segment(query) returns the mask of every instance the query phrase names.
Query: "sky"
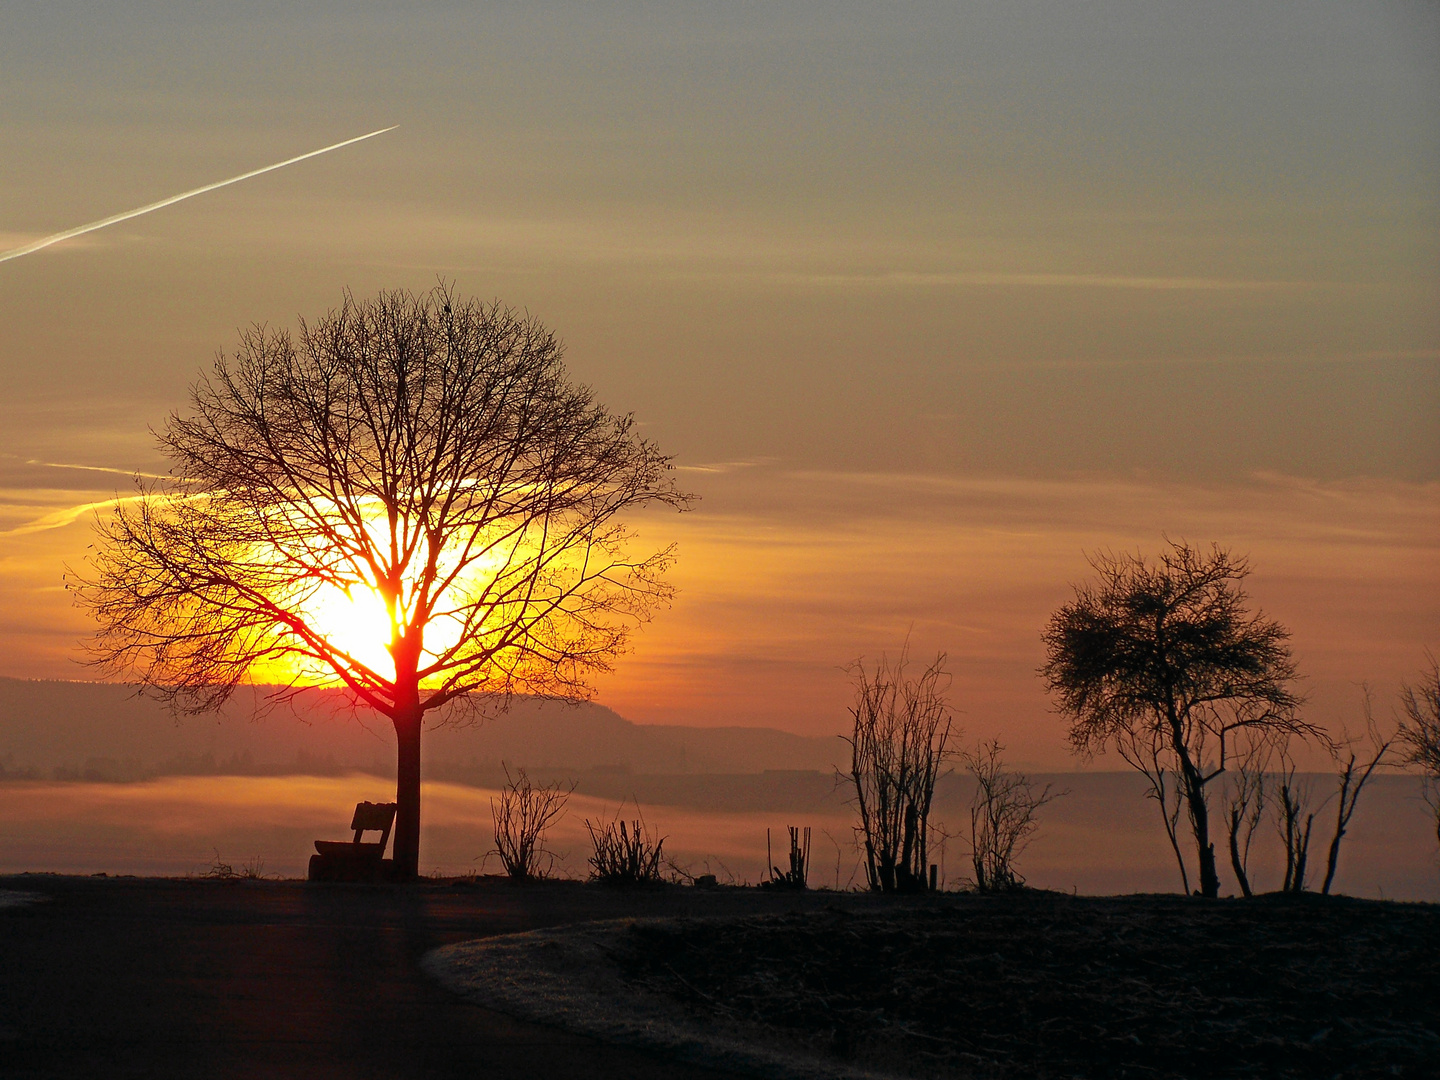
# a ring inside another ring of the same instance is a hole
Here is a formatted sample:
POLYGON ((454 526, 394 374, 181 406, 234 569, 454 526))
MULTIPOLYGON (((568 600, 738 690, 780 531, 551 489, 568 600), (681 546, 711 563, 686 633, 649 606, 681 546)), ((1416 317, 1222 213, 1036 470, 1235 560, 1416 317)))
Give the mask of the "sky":
POLYGON ((395 131, 0 264, 0 675, 97 678, 78 662, 86 624, 63 590, 64 566, 84 560, 89 513, 139 472, 164 472, 148 431, 184 402, 188 383, 251 323, 291 326, 355 294, 453 281, 459 291, 528 310, 565 340, 569 370, 673 455, 697 508, 637 522, 646 540, 679 542, 678 597, 598 686, 599 699, 636 722, 765 725, 821 735, 846 727, 847 662, 900 649, 950 655, 955 703, 968 736, 1000 735, 1023 761, 1054 769, 1071 761, 1039 679, 1040 631, 1099 550, 1157 551, 1166 535, 1250 554, 1254 602, 1291 628, 1313 719, 1354 724, 1367 680, 1383 709, 1440 638, 1440 9, 1425 3, 956 3, 284 4, 0 4, 0 250, 393 124, 395 131))

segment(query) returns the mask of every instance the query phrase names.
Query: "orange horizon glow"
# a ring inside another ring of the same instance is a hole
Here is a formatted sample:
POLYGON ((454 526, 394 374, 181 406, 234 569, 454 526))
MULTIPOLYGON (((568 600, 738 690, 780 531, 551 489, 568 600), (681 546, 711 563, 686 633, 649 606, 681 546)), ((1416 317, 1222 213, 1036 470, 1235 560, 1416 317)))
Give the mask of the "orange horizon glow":
MULTIPOLYGON (((1076 768, 1035 671, 1044 660, 1039 635, 1047 617, 1090 572, 1085 553, 1108 548, 1156 553, 1164 533, 1199 544, 1217 540, 1251 557, 1251 602, 1291 628, 1310 718, 1334 730, 1358 724, 1362 681, 1373 685, 1380 716, 1402 680, 1415 677, 1427 644, 1440 640, 1440 550, 1440 486, 1381 480, 1325 484, 1271 476, 1227 486, 1100 480, 1052 481, 806 473, 759 465, 686 475, 705 498, 691 514, 643 514, 634 524, 646 546, 678 542, 675 604, 641 629, 609 674, 596 679, 597 700, 637 723, 773 727, 816 736, 845 731, 849 693, 845 663, 897 650, 908 636, 915 658, 946 650, 955 675, 953 698, 966 738, 998 736, 1026 766, 1076 768)), ((24 677, 85 678, 75 643, 91 629, 53 580, 56 553, 78 559, 90 537, 85 520, 10 538, 12 557, 0 570, 10 620, 0 628, 7 659, 0 672, 24 677)), ((357 587, 324 593, 315 619, 356 655, 380 662, 389 630, 382 603, 357 587)), ((34 520, 55 508, 11 505, 10 520, 34 520)))

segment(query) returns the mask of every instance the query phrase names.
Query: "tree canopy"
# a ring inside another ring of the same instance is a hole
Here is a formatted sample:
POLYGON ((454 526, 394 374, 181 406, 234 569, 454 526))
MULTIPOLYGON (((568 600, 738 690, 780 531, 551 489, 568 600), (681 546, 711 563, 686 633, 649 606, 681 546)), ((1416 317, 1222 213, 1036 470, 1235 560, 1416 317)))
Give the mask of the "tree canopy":
POLYGON ((1424 794, 1435 816, 1437 839, 1440 839, 1440 663, 1433 654, 1429 654, 1427 668, 1415 682, 1404 685, 1401 695, 1401 722, 1399 738, 1404 749, 1406 763, 1419 767, 1425 779, 1424 794))
POLYGON ((189 413, 172 415, 157 440, 171 463, 171 478, 142 487, 100 520, 95 554, 76 584, 78 598, 98 619, 93 657, 111 671, 136 675, 180 710, 202 712, 222 704, 243 681, 278 681, 290 686, 337 684, 394 723, 401 747, 396 860, 413 874, 418 851, 420 722, 423 714, 474 694, 588 697, 590 677, 607 670, 633 628, 672 596, 663 578, 674 549, 635 554, 624 514, 654 502, 684 509, 668 458, 638 433, 632 416, 613 414, 565 373, 560 342, 537 321, 499 305, 462 301, 443 285, 422 296, 390 291, 364 303, 347 294, 341 307, 295 333, 255 326, 192 387, 189 413), (366 610, 380 647, 366 649, 366 610))
POLYGON ((1297 673, 1288 645, 1288 632, 1281 624, 1249 610, 1243 584, 1249 563, 1214 544, 1208 553, 1176 541, 1153 563, 1138 555, 1097 555, 1090 561, 1100 580, 1076 587, 1075 600, 1056 611, 1043 634, 1048 656, 1042 672, 1062 714, 1071 719, 1069 738, 1075 751, 1090 756, 1112 746, 1134 767, 1149 775, 1164 809, 1169 795, 1164 784, 1173 777, 1188 809, 1198 848, 1201 892, 1218 894, 1213 846, 1210 842, 1204 785, 1225 771, 1227 755, 1237 731, 1280 738, 1324 735, 1300 718, 1301 697, 1291 688, 1297 673))

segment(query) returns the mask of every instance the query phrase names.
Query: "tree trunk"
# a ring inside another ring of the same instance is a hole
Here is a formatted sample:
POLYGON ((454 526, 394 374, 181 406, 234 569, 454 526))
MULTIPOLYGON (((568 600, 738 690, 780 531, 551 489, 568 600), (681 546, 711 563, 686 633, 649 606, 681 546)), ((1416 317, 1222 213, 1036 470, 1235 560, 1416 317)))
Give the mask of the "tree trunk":
POLYGON ((1344 834, 1343 828, 1338 827, 1328 850, 1327 863, 1327 869, 1321 891, 1322 895, 1329 895, 1338 866, 1338 854, 1344 834))
POLYGON ((1295 873, 1293 883, 1293 891, 1298 893, 1304 890, 1308 859, 1308 848, 1313 824, 1314 814, 1308 815, 1303 832, 1301 836, 1295 864, 1295 873))
POLYGON ((1230 817, 1229 830, 1229 849, 1232 868, 1242 891, 1243 896, 1249 899, 1253 894, 1248 879, 1247 869, 1240 853, 1237 835, 1240 827, 1240 814, 1232 808, 1230 817))
POLYGON ((1208 807, 1204 798, 1203 790, 1196 786, 1187 795, 1197 846, 1199 861, 1200 891, 1203 897, 1218 898, 1219 886, 1215 849, 1209 838, 1208 807))
POLYGON ((1201 896, 1217 899, 1219 891, 1218 873, 1214 847, 1209 838, 1208 807, 1203 789, 1204 783, 1200 770, 1194 764, 1185 743, 1177 711, 1172 704, 1168 715, 1172 747, 1179 763, 1179 777, 1190 813, 1197 849, 1201 896))
MULTIPOLYGON (((1323 896, 1329 894, 1338 867, 1338 855, 1342 841, 1345 835, 1349 817, 1353 810, 1353 801, 1358 800, 1359 786, 1351 799, 1351 785, 1354 778, 1356 757, 1352 751, 1348 762, 1341 775, 1341 779, 1335 831, 1328 850, 1327 861, 1327 869, 1321 892, 1323 896)), ((1368 771, 1360 781, 1361 787, 1369 775, 1368 771)))
POLYGON ((419 857, 421 797, 420 782, 420 761, 422 716, 418 703, 397 717, 394 724, 398 741, 397 804, 393 849, 394 872, 398 880, 408 881, 418 877, 419 857))

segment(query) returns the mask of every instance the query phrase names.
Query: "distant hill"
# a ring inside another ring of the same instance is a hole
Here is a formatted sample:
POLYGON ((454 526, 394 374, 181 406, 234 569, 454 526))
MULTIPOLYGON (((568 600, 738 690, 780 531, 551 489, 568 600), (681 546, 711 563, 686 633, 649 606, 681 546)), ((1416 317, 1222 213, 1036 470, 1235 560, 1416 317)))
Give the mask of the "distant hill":
MULTIPOLYGON (((161 704, 124 685, 0 678, 0 774, 119 780, 174 773, 327 774, 354 769, 394 775, 394 738, 387 722, 371 713, 353 713, 336 692, 311 692, 293 705, 256 712, 264 688, 242 691, 222 713, 176 718, 161 704)), ((647 774, 761 773, 767 770, 829 770, 846 756, 840 739, 807 737, 767 728, 703 728, 633 724, 604 706, 589 703, 572 706, 535 699, 516 699, 507 713, 481 722, 428 730, 423 743, 427 768, 437 778, 484 780, 497 774, 500 761, 550 772, 589 771, 647 774)))

